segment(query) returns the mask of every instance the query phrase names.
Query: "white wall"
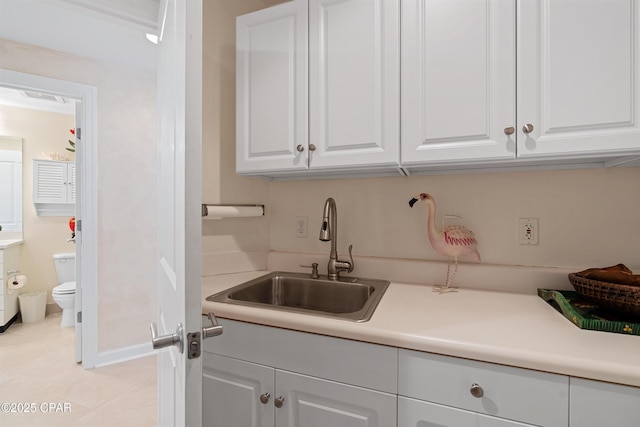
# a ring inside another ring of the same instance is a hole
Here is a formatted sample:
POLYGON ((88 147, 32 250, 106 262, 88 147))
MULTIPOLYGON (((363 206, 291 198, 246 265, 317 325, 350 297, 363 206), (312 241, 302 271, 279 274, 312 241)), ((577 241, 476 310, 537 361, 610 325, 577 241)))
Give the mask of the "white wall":
POLYGON ((155 308, 156 201, 156 100, 155 73, 123 65, 112 64, 0 38, 0 68, 90 85, 97 88, 98 110, 97 114, 98 150, 97 154, 99 245, 98 297, 99 301, 99 352, 107 351, 148 342, 148 326, 155 308))

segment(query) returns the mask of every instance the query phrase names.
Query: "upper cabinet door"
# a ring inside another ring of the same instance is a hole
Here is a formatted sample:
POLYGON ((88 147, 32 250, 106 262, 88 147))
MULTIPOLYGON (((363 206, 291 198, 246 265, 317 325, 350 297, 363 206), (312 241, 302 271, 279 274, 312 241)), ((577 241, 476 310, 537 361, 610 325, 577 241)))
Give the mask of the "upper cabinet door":
POLYGON ((628 152, 640 149, 640 7, 636 0, 520 0, 518 28, 518 157, 532 157, 593 156, 628 152), (533 125, 533 130, 527 134, 522 129, 525 124, 533 125))
POLYGON ((307 0, 296 0, 287 3, 238 17, 236 24, 236 91, 236 171, 242 173, 283 170, 308 169, 308 139, 307 28, 307 0))
POLYGON ((309 0, 310 122, 310 142, 316 148, 311 153, 310 168, 331 168, 353 166, 397 165, 399 161, 399 83, 400 15, 399 0, 309 0))
POLYGON ((508 135, 515 123, 516 82, 515 77, 515 2, 511 0, 403 0, 402 6, 402 164, 436 164, 511 159, 516 155, 515 134, 508 135))
POLYGON ((34 184, 33 203, 53 203, 60 204, 73 202, 68 198, 71 193, 69 186, 69 163, 60 161, 34 160, 34 184))

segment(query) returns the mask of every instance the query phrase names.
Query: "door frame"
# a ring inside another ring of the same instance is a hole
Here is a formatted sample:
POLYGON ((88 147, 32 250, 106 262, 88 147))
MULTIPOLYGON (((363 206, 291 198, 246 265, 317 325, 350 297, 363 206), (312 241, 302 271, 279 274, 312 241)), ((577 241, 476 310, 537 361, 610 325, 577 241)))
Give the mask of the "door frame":
POLYGON ((78 253, 77 280, 81 287, 81 301, 82 321, 80 325, 82 338, 81 351, 82 365, 84 369, 95 368, 98 354, 98 204, 97 177, 97 88, 89 85, 13 71, 0 68, 0 86, 23 90, 31 90, 80 100, 82 115, 76 118, 77 124, 82 130, 82 143, 76 154, 76 171, 77 189, 76 196, 80 210, 77 215, 82 221, 82 230, 78 233, 81 243, 75 247, 78 253))

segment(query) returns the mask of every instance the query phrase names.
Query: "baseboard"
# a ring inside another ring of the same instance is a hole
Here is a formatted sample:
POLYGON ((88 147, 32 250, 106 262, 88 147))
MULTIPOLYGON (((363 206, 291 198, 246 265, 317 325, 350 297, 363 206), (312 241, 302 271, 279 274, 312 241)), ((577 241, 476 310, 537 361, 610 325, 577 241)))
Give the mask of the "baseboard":
POLYGON ((12 324, 16 321, 18 317, 18 313, 16 313, 7 323, 1 326, 0 327, 0 333, 4 333, 11 325, 12 324))
POLYGON ((96 359, 95 368, 97 368, 123 362, 140 358, 155 354, 155 353, 150 343, 144 343, 146 344, 141 344, 114 350, 98 353, 96 359))
POLYGON ((62 309, 55 303, 47 303, 46 306, 45 315, 48 315, 62 312, 62 309))

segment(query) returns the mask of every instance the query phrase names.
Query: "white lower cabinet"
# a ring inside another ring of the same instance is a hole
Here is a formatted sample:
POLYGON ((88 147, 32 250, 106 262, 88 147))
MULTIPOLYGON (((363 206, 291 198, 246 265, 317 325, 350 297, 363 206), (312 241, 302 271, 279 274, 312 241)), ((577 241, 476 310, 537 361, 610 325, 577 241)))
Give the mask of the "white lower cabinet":
POLYGON ((352 427, 387 427, 396 425, 396 416, 397 396, 376 391, 278 370, 276 370, 276 399, 283 399, 282 408, 276 410, 276 427, 324 427, 329 426, 352 427))
POLYGON ((636 427, 640 426, 640 388, 626 386, 571 377, 570 382, 570 427, 597 426, 636 427))
POLYGON ((235 426, 258 427, 272 426, 274 418, 273 394, 274 390, 274 369, 272 368, 209 353, 203 353, 203 426, 230 427, 235 426))
POLYGON ((640 388, 625 386, 417 351, 403 349, 228 320, 221 320, 225 333, 214 340, 203 341, 203 427, 214 427, 508 427, 512 426, 581 427, 601 426, 640 427, 640 388))
POLYGON ((4 248, 0 248, 0 333, 4 332, 16 318, 18 311, 18 292, 14 290, 10 291, 7 286, 9 275, 8 271, 18 271, 20 267, 20 258, 21 244, 4 248))
POLYGON ((390 347, 230 321, 221 320, 225 333, 216 339, 203 342, 203 427, 325 427, 329 426, 352 427, 394 427, 397 422, 397 349, 390 347))
POLYGON ((565 376, 471 360, 401 349, 399 353, 398 392, 400 396, 412 399, 410 416, 399 410, 401 417, 407 416, 406 423, 399 423, 399 427, 440 425, 455 427, 522 425, 532 425, 550 427, 567 427, 568 418, 569 378, 565 376), (428 424, 418 424, 422 417, 428 424))
POLYGON ((489 416, 477 413, 419 400, 407 398, 400 396, 398 399, 398 427, 502 427, 525 426, 532 426, 532 425, 504 419, 489 416))
POLYGON ((396 395, 389 394, 294 373, 218 355, 205 353, 203 373, 203 396, 207 396, 203 405, 203 426, 229 427, 233 426, 260 427, 274 426, 281 427, 309 426, 374 427, 388 427, 396 424, 396 395))

